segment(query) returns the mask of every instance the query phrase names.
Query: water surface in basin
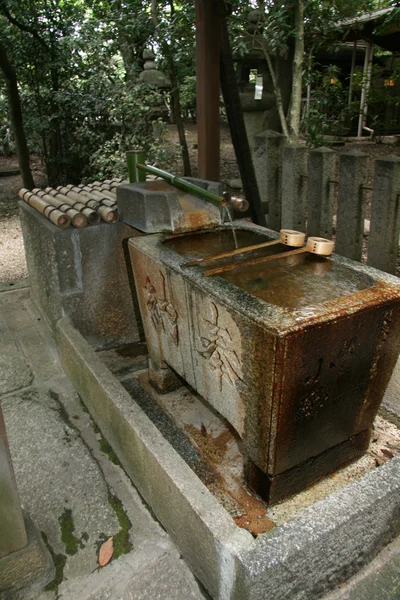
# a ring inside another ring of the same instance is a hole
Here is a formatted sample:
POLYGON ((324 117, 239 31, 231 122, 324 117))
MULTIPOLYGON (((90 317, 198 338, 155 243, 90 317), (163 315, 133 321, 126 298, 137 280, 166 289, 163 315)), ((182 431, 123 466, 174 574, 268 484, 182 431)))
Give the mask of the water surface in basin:
MULTIPOLYGON (((170 238, 163 243, 174 251, 190 260, 194 260, 217 254, 235 249, 235 241, 231 229, 228 228, 219 230, 197 233, 170 238)), ((235 229, 239 249, 240 248, 269 241, 273 239, 268 236, 260 234, 250 230, 240 229, 235 229)), ((290 249, 288 247, 278 244, 271 247, 251 253, 252 258, 262 255, 266 253, 274 253, 290 249)), ((250 255, 244 254, 222 261, 231 263, 239 257, 250 255)), ((211 266, 219 266, 221 260, 205 263, 211 266)))
POLYGON ((297 310, 318 305, 331 300, 350 295, 359 291, 373 287, 374 283, 372 278, 335 261, 308 253, 297 255, 255 265, 244 265, 235 270, 218 273, 219 276, 270 304, 293 310, 297 310))

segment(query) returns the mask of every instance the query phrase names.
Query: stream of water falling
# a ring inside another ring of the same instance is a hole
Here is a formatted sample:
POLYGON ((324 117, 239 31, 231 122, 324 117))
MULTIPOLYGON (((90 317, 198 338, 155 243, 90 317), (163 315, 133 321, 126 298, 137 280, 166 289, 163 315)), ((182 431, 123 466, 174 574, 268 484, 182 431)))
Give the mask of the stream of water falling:
POLYGON ((224 209, 227 215, 231 225, 233 237, 235 248, 236 249, 238 248, 238 244, 236 232, 234 227, 232 218, 228 207, 224 205, 224 209))

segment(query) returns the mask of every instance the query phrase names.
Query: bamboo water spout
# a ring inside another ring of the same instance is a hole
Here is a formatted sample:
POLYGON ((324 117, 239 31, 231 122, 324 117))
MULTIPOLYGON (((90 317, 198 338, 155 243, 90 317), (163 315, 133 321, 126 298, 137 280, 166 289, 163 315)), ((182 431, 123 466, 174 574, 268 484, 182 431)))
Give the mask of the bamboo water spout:
POLYGON ((228 200, 195 185, 181 178, 175 176, 161 169, 140 163, 137 163, 136 166, 139 171, 152 174, 166 181, 177 188, 197 196, 204 200, 213 204, 216 206, 221 207, 232 205, 234 209, 244 213, 249 207, 247 200, 237 199, 236 198, 234 203, 228 200))
POLYGON ((36 195, 23 187, 19 192, 19 197, 34 208, 45 217, 58 227, 62 229, 68 228, 71 224, 71 218, 66 214, 47 202, 42 198, 36 195))

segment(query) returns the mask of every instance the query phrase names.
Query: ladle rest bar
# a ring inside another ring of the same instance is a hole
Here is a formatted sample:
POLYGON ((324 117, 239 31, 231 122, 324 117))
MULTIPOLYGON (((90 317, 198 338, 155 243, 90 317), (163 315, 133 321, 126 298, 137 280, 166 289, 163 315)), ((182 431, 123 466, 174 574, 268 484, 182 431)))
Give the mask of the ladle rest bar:
MULTIPOLYGON (((177 236, 158 234, 130 240, 129 246, 150 358, 149 375, 153 384, 164 392, 181 384, 174 372, 183 378, 233 426, 243 441, 247 482, 271 504, 301 490, 338 467, 361 456, 368 446, 371 427, 396 361, 400 347, 400 285, 397 278, 333 255, 329 259, 306 252, 251 266, 239 255, 228 260, 244 261, 242 268, 205 278, 203 265, 188 269, 183 264, 220 251, 232 249, 232 234, 225 226, 213 231, 177 236)), ((277 234, 250 224, 235 221, 239 246, 245 246, 277 239, 277 234)), ((280 253, 289 247, 277 244, 260 250, 258 256, 280 253)))

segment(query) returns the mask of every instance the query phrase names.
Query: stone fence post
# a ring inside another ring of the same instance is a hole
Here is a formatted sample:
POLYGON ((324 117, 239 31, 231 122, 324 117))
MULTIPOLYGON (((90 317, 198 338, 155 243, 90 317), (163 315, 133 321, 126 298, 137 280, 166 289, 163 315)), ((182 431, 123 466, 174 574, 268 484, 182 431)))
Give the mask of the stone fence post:
POLYGON ((355 150, 344 153, 340 155, 338 204, 337 219, 336 226, 337 230, 335 248, 335 252, 340 255, 358 261, 362 259, 362 249, 364 229, 365 207, 366 201, 365 186, 367 185, 368 169, 368 155, 355 150))
POLYGON ((0 533, 0 559, 10 554, 27 546, 28 540, 14 475, 2 411, 0 406, 0 533))
POLYGON ((371 222, 368 247, 368 257, 367 264, 373 267, 395 274, 399 241, 400 227, 400 213, 399 209, 400 195, 400 160, 398 156, 391 155, 375 161, 375 169, 371 213, 371 222))
POLYGON ((269 228, 279 232, 281 225, 281 185, 282 153, 286 138, 283 134, 271 130, 267 130, 258 134, 253 137, 253 161, 263 209, 268 215, 267 223, 269 228))
POLYGON ((283 151, 282 172, 282 218, 281 227, 306 232, 307 185, 308 169, 308 150, 306 146, 302 145, 289 145, 284 147, 283 151))
POLYGON ((307 234, 310 236, 317 236, 332 239, 333 206, 333 194, 335 181, 336 161, 336 152, 326 147, 322 147, 313 150, 309 153, 308 184, 308 211, 307 234))

